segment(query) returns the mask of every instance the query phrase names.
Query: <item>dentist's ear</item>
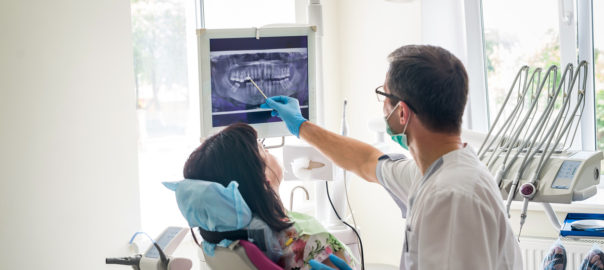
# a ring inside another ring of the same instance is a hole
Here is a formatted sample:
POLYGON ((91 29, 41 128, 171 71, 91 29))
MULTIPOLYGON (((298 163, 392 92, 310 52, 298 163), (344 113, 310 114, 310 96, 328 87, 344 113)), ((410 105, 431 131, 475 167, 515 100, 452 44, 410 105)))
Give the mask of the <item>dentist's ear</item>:
POLYGON ((413 112, 407 103, 402 101, 398 101, 401 103, 399 106, 401 108, 400 117, 400 124, 403 126, 407 125, 408 123, 411 119, 412 115, 411 113, 413 112))
POLYGON ((409 109, 407 105, 407 104, 402 101, 399 101, 399 105, 398 107, 400 108, 399 119, 399 123, 403 126, 406 124, 405 117, 407 113, 405 111, 409 109))

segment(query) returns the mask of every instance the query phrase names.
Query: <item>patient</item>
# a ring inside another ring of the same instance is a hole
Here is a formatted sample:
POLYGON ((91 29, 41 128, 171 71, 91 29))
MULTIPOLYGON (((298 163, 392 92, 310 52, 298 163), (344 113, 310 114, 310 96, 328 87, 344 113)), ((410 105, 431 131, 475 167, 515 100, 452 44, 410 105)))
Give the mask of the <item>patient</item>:
POLYGON ((232 180, 236 180, 239 184, 238 188, 243 198, 251 210, 252 214, 265 222, 275 234, 282 250, 281 255, 275 262, 285 269, 309 269, 308 262, 312 259, 331 265, 328 256, 332 253, 352 264, 352 257, 345 247, 329 233, 317 233, 310 235, 297 230, 306 231, 302 228, 297 228, 292 221, 292 217, 301 215, 293 213, 287 214, 278 195, 278 189, 283 177, 282 169, 274 156, 264 149, 257 139, 257 133, 251 126, 241 123, 231 125, 220 132, 204 141, 202 145, 192 152, 185 164, 183 172, 186 179, 195 179, 216 182, 226 187, 232 180))

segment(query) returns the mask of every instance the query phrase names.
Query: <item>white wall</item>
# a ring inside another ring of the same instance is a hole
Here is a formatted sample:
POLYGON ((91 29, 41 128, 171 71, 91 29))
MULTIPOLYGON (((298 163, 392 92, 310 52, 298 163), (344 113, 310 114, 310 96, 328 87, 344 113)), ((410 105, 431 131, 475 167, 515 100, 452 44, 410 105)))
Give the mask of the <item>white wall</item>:
MULTIPOLYGON (((386 57, 390 52, 403 45, 420 43, 421 8, 420 1, 401 4, 371 0, 322 0, 326 27, 324 50, 326 105, 326 125, 328 129, 339 130, 342 104, 344 98, 348 99, 348 119, 350 130, 350 136, 371 143, 375 137, 367 128, 368 121, 372 118, 383 116, 381 104, 377 102, 374 91, 378 85, 383 84, 388 66, 386 57)), ((366 263, 382 263, 398 265, 402 249, 404 221, 401 217, 400 210, 384 189, 376 184, 371 184, 354 176, 351 181, 350 196, 352 207, 360 226, 365 252, 366 263)))
POLYGON ((0 240, 3 246, 0 259, 2 269, 125 269, 117 266, 109 267, 104 265, 104 257, 127 255, 127 240, 140 227, 139 200, 137 181, 137 145, 129 1, 103 1, 81 0, 33 1, 5 0, 0 3, 0 240))

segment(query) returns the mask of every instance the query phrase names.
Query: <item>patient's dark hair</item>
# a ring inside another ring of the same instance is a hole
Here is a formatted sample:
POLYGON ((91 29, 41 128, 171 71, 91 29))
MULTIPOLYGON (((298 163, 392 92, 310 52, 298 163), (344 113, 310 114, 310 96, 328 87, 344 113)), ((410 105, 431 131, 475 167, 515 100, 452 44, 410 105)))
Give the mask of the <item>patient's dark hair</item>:
POLYGON ((265 222, 272 230, 280 231, 291 226, 278 196, 273 190, 266 179, 265 172, 266 165, 259 150, 256 131, 248 124, 238 123, 229 126, 217 134, 209 138, 200 146, 191 153, 185 164, 183 171, 184 178, 210 181, 219 183, 226 187, 233 179, 239 183, 239 191, 253 213, 265 222))

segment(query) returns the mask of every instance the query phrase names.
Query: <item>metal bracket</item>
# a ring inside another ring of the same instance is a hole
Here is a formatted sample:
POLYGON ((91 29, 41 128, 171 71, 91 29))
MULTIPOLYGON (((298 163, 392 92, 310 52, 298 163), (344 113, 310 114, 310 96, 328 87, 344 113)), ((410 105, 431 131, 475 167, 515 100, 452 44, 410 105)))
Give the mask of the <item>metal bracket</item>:
POLYGON ((281 143, 277 145, 270 145, 268 146, 264 145, 264 140, 265 142, 266 138, 263 138, 261 141, 261 142, 264 146, 265 149, 271 149, 283 147, 285 144, 285 136, 282 136, 281 139, 281 143))

